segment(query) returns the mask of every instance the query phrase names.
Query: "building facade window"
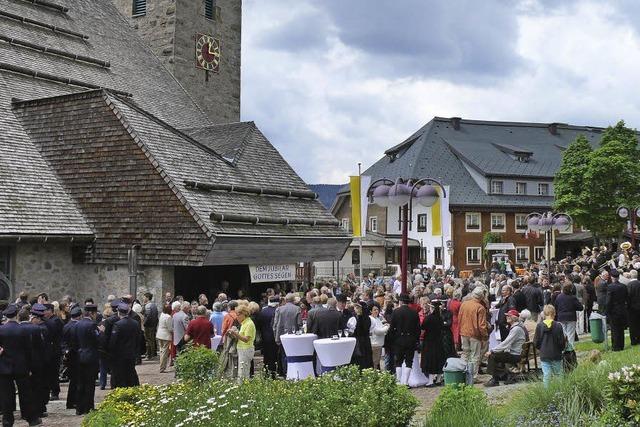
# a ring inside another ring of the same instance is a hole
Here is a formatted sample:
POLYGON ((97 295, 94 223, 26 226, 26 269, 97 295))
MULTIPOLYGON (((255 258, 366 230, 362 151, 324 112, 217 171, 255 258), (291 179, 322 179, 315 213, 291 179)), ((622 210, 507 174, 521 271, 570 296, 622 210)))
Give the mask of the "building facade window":
POLYGON ((352 265, 359 265, 360 263, 360 253, 359 249, 353 249, 352 252, 352 265))
POLYGON ((549 184, 545 183, 538 183, 538 195, 543 196, 548 196, 549 194, 549 184))
POLYGON ((477 212, 467 212, 465 215, 465 230, 468 232, 481 232, 481 214, 477 212))
POLYGON ((505 214, 503 213, 491 213, 491 231, 494 232, 504 232, 506 231, 505 218, 505 214))
POLYGON ((527 193, 527 183, 525 182, 516 182, 515 192, 519 195, 526 195, 527 193))
POLYGON ((10 251, 9 247, 5 246, 0 246, 0 273, 2 273, 8 277, 10 276, 10 251))
POLYGON ((516 263, 522 263, 529 262, 529 247, 516 247, 516 263))
POLYGON ((378 230, 378 221, 377 216, 373 216, 375 217, 370 217, 369 220, 370 231, 373 232, 377 232, 378 230))
POLYGON ((146 14, 146 0, 133 0, 132 3, 132 15, 135 16, 141 16, 146 14))
POLYGON ((491 193, 494 194, 503 194, 503 192, 504 182, 499 180, 492 180, 491 183, 491 193))
POLYGON ((467 247, 466 249, 467 265, 477 265, 481 264, 481 248, 479 247, 467 247))
POLYGON ((420 232, 427 232, 427 214, 419 214, 417 217, 418 227, 417 231, 420 232))
POLYGON ((427 257, 428 249, 425 247, 421 247, 420 250, 420 258, 419 262, 422 264, 426 264, 428 261, 427 262, 427 257))
POLYGON ((543 259, 545 252, 545 247, 543 246, 535 246, 534 249, 534 260, 535 262, 539 262, 543 259))
POLYGON ((349 219, 347 218, 342 218, 341 222, 341 226, 344 230, 349 231, 349 219))
POLYGON ((208 19, 218 21, 220 20, 220 7, 216 5, 217 1, 215 0, 205 0, 205 17, 208 19))
POLYGON ((528 214, 515 214, 515 229, 516 233, 523 233, 527 231, 528 227, 527 218, 528 214))
POLYGON ((435 247, 434 250, 434 264, 439 265, 443 265, 443 248, 441 247, 435 247))

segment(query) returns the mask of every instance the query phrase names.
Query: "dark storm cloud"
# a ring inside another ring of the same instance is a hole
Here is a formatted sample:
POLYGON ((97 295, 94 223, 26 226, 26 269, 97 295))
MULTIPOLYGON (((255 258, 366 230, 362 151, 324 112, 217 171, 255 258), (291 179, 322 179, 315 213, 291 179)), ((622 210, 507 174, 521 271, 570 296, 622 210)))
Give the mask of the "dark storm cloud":
POLYGON ((378 1, 362 0, 328 0, 321 3, 331 18, 337 30, 337 34, 342 42, 366 54, 373 72, 378 72, 385 76, 406 77, 434 77, 458 82, 464 79, 468 83, 503 77, 512 74, 522 62, 515 50, 518 33, 516 14, 516 3, 496 0, 459 0, 445 1, 407 0, 382 0, 378 1))
POLYGON ((264 33, 259 42, 259 46, 263 48, 274 50, 297 53, 301 51, 306 51, 328 47, 327 37, 330 33, 329 28, 330 24, 327 19, 326 15, 316 10, 311 9, 303 11, 290 19, 283 22, 272 30, 264 33))

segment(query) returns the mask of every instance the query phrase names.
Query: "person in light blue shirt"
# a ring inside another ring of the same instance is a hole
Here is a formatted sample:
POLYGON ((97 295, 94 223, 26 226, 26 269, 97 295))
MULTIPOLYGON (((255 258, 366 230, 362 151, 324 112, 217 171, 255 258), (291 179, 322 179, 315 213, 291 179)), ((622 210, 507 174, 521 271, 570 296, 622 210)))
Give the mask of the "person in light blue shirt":
POLYGON ((210 317, 210 322, 212 323, 216 335, 221 335, 222 331, 222 325, 224 316, 227 314, 223 309, 223 304, 220 302, 215 302, 213 305, 213 311, 210 317))

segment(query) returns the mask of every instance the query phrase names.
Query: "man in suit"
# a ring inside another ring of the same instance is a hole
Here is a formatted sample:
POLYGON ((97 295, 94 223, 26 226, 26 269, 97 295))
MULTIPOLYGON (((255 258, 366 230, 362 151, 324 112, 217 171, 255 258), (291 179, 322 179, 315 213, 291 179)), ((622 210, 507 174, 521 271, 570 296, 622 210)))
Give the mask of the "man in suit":
MULTIPOLYGON (((30 321, 31 314, 28 308, 20 308, 17 316, 20 327, 25 330, 29 338, 29 343, 30 349, 29 370, 31 374, 29 378, 29 385, 33 402, 32 407, 36 416, 40 418, 47 416, 45 402, 45 397, 48 392, 48 387, 37 386, 37 383, 42 381, 44 377, 44 358, 45 352, 44 341, 42 335, 42 329, 30 321)), ((28 419, 25 410, 30 404, 21 402, 20 403, 22 419, 28 419)))
POLYGON ((271 296, 268 301, 268 305, 261 310, 258 314, 258 323, 261 334, 263 347, 262 351, 264 359, 264 364, 270 375, 275 378, 277 371, 277 346, 275 339, 273 328, 273 323, 276 310, 280 303, 280 298, 277 296, 271 296))
POLYGON ((612 270, 609 274, 611 278, 611 282, 608 286, 607 291, 607 297, 606 314, 610 321, 612 346, 612 351, 620 351, 624 349, 624 332, 627 326, 627 308, 628 294, 626 286, 618 282, 619 274, 618 270, 612 270))
POLYGON ((42 417, 48 416, 46 406, 49 400, 49 385, 45 380, 47 377, 45 373, 47 363, 50 359, 52 351, 51 340, 49 336, 49 330, 46 326, 44 316, 45 306, 38 303, 33 305, 30 311, 31 317, 31 324, 33 325, 32 334, 38 336, 32 338, 32 355, 40 354, 39 360, 32 358, 32 364, 31 387, 34 394, 36 413, 42 417))
POLYGON ((396 376, 397 380, 400 384, 407 385, 413 364, 414 353, 417 346, 420 334, 420 325, 418 313, 407 306, 411 301, 411 297, 407 294, 400 294, 400 306, 392 313, 389 332, 394 351, 395 357, 396 376), (406 367, 402 368, 403 361, 406 367))
POLYGON ((627 285, 628 295, 628 308, 630 337, 630 341, 632 346, 640 344, 640 280, 638 280, 638 272, 635 270, 630 270, 631 280, 627 285))
POLYGON ((302 324, 300 313, 300 308, 294 304, 295 296, 293 293, 288 293, 285 298, 285 304, 277 308, 274 316, 273 327, 274 336, 280 352, 284 373, 286 376, 286 359, 284 350, 280 341, 280 336, 287 333, 292 333, 301 328, 302 324))
POLYGON ((41 425, 41 419, 37 416, 29 380, 29 363, 31 357, 30 338, 28 331, 19 325, 16 318, 18 311, 18 306, 11 304, 2 313, 7 319, 6 323, 0 326, 0 407, 3 417, 3 426, 13 426, 14 420, 13 413, 16 409, 15 394, 17 386, 20 404, 27 406, 21 409, 30 426, 41 425))
POLYGON ((184 335, 185 335, 189 320, 188 319, 188 314, 191 310, 191 306, 189 302, 183 302, 181 307, 181 311, 175 313, 172 320, 173 324, 173 342, 176 347, 178 353, 181 351, 184 345, 184 335))
POLYGON ((114 388, 136 386, 140 385, 137 373, 135 369, 135 363, 142 332, 139 323, 129 317, 129 305, 125 303, 121 303, 118 307, 118 312, 119 320, 114 325, 109 345, 109 352, 112 359, 112 375, 114 388))
POLYGON ((94 304, 86 304, 83 309, 83 317, 78 322, 75 328, 75 337, 77 349, 76 371, 77 375, 76 398, 76 415, 84 415, 94 409, 95 383, 99 368, 99 330, 96 322, 97 312, 97 306, 94 304))
POLYGON ((69 380, 66 404, 66 409, 75 409, 76 405, 77 391, 77 352, 76 331, 76 327, 82 315, 82 310, 76 306, 70 311, 71 319, 63 328, 62 341, 62 345, 63 357, 66 361, 68 368, 68 376, 69 380))
POLYGON ((352 311, 347 307, 348 298, 345 294, 341 294, 336 297, 337 303, 336 307, 338 311, 339 311, 341 315, 341 319, 339 329, 343 330, 347 328, 347 323, 350 318, 354 315, 352 311))
POLYGON ((329 298, 327 302, 327 308, 317 313, 317 317, 314 328, 311 332, 317 335, 319 339, 326 338, 331 338, 332 336, 337 335, 341 325, 342 315, 336 308, 337 302, 335 298, 329 298))
POLYGON ((312 331, 315 329, 316 325, 317 314, 321 311, 328 310, 321 303, 320 296, 313 296, 313 307, 309 310, 307 318, 307 331, 312 331))
POLYGON ((45 319, 45 324, 48 329, 52 345, 52 351, 50 360, 46 367, 47 382, 50 390, 50 400, 54 401, 59 399, 60 386, 59 385, 59 376, 62 353, 61 343, 64 324, 60 318, 54 314, 54 304, 44 303, 45 309, 44 315, 45 319))

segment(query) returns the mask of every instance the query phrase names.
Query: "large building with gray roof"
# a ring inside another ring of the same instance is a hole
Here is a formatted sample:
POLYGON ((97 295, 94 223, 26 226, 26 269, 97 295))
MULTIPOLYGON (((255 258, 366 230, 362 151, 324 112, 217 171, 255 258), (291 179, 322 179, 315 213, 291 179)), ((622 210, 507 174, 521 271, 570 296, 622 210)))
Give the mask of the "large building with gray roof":
MULTIPOLYGON (((482 268, 484 261, 481 247, 483 235, 488 232, 499 234, 507 254, 518 264, 539 261, 544 253, 544 241, 540 237, 525 234, 527 228, 525 218, 530 212, 551 210, 554 199, 553 178, 560 165, 563 150, 579 135, 584 135, 595 147, 600 139, 603 128, 570 125, 561 123, 536 123, 504 122, 435 117, 403 142, 385 151, 384 155, 362 174, 377 178, 436 178, 449 188, 450 235, 445 237, 444 247, 426 247, 410 256, 413 265, 435 263, 419 254, 451 252, 450 263, 460 270, 473 270, 482 268)), ((377 215, 385 215, 384 222, 387 226, 386 235, 394 237, 400 234, 396 223, 397 213, 373 208, 377 215)), ((334 214, 339 218, 345 214, 339 211, 342 204, 338 201, 334 214)), ((348 198, 348 187, 343 187, 338 197, 348 198)), ((413 237, 420 240, 422 235, 414 233, 413 237)))

